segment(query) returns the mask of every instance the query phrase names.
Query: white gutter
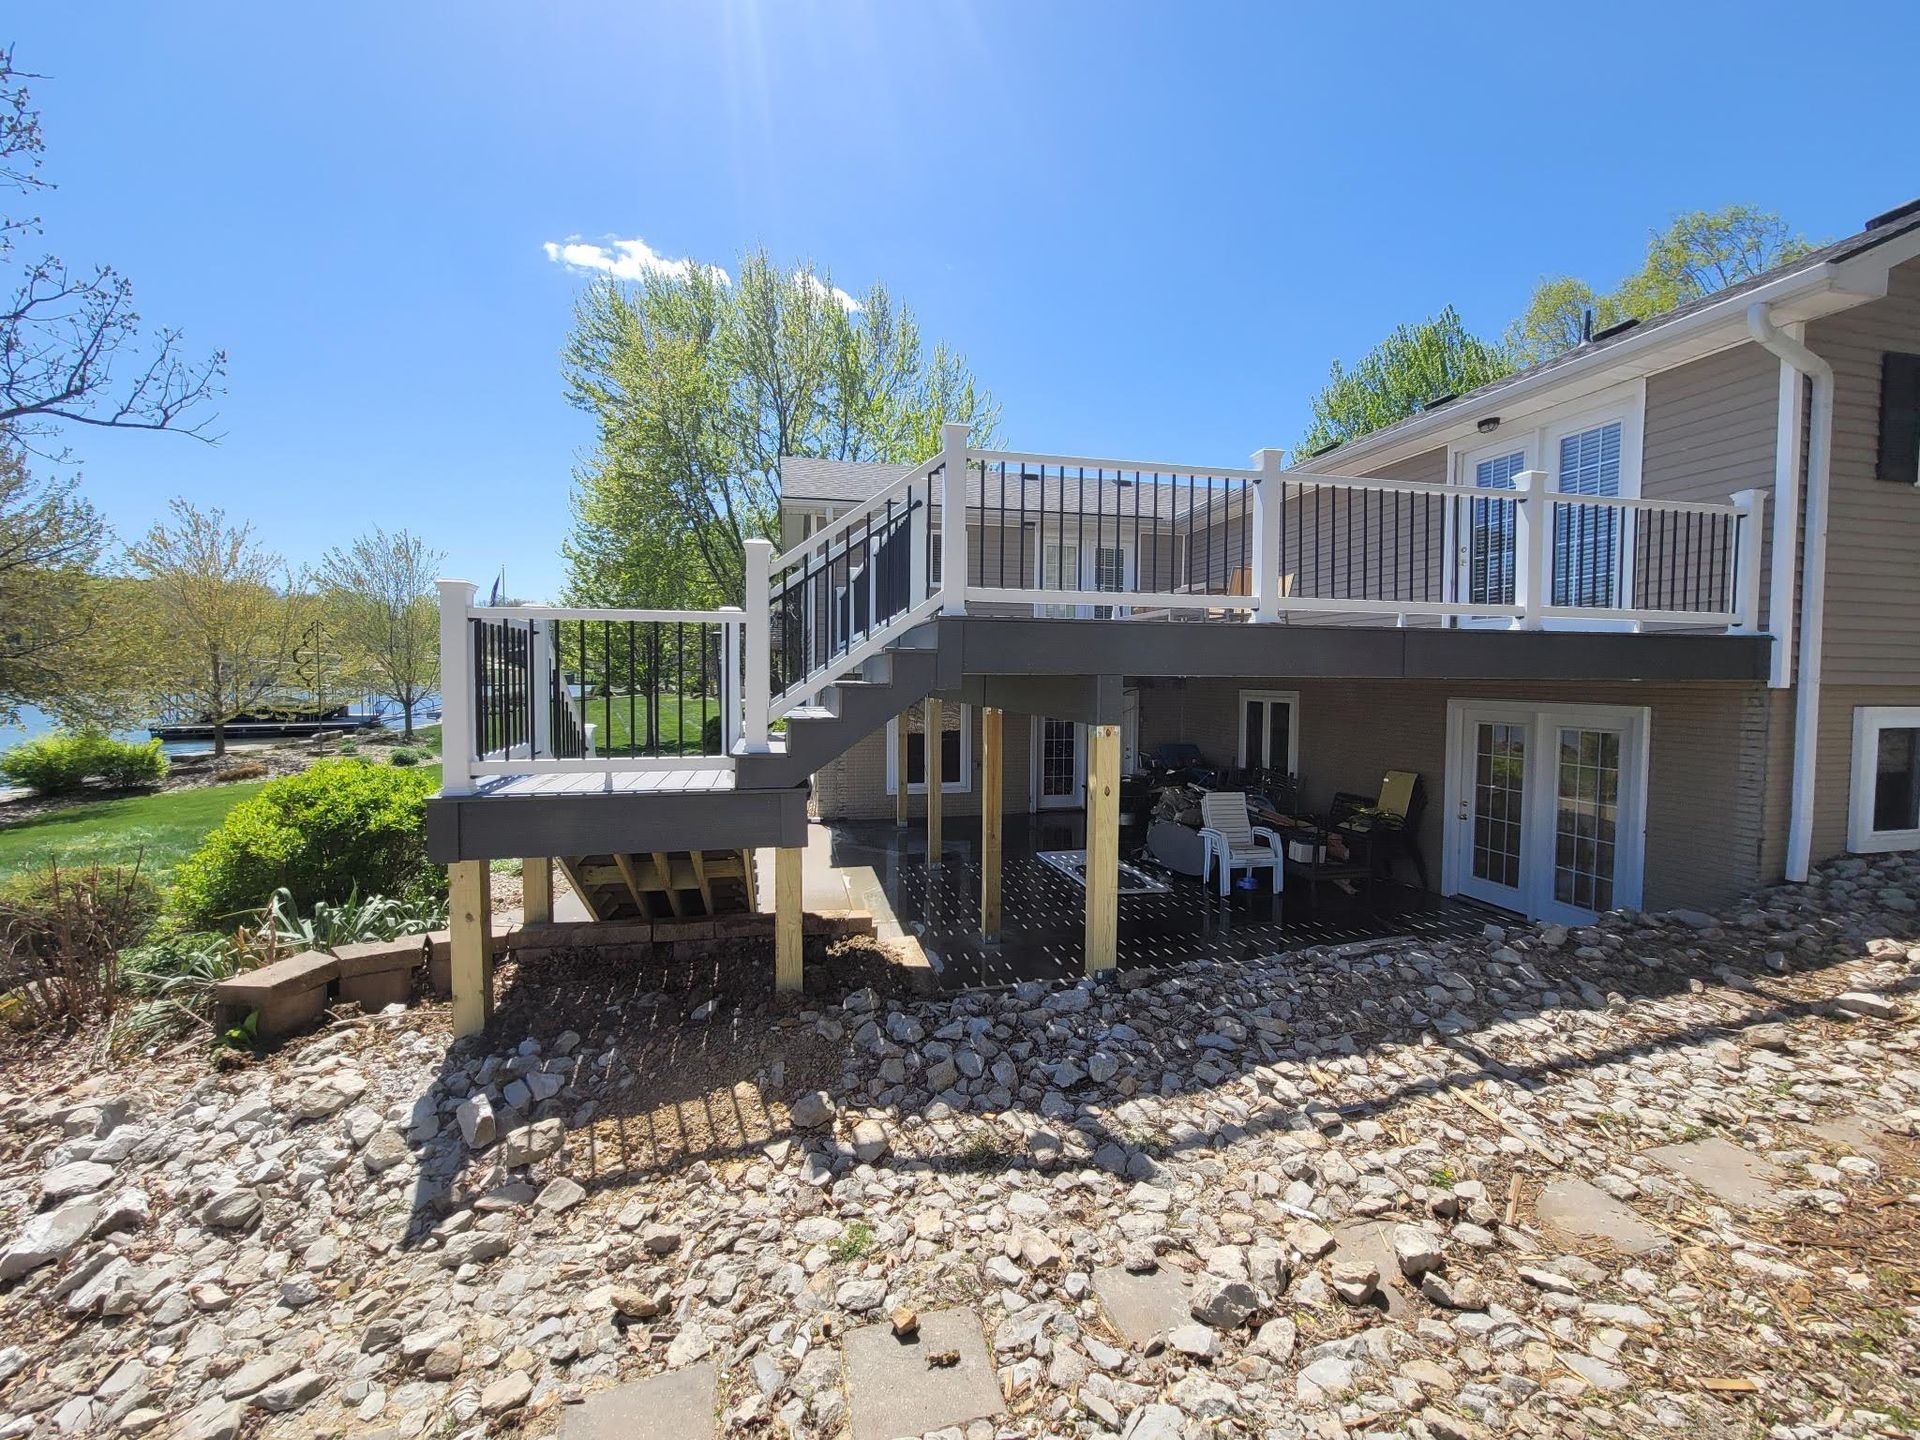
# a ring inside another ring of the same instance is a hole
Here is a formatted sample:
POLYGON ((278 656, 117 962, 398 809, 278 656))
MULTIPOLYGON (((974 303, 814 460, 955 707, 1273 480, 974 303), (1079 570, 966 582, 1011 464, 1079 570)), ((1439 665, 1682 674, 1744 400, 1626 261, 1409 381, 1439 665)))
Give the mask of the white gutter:
MULTIPOLYGON (((1807 451, 1804 545, 1801 580, 1800 639, 1790 811, 1785 872, 1788 881, 1805 881, 1810 870, 1820 695, 1829 490, 1835 378, 1831 366, 1799 340, 1776 328, 1766 302, 1755 302, 1747 311, 1748 328, 1753 339, 1811 381, 1811 404, 1807 451)), ((1777 512, 1793 514, 1783 495, 1777 512)), ((1783 599, 1776 589, 1770 603, 1778 609, 1783 599)))

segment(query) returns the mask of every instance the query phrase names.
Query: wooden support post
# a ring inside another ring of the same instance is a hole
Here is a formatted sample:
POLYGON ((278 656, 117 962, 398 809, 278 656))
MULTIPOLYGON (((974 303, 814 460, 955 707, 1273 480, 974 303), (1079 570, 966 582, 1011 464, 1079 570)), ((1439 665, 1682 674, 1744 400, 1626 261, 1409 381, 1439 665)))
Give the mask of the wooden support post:
POLYGON ((927 865, 930 870, 939 868, 942 861, 943 785, 942 762, 943 752, 941 703, 937 698, 929 697, 923 703, 924 722, 923 727, 924 770, 926 787, 925 802, 927 834, 927 865))
POLYGON ((988 706, 979 712, 982 738, 981 809, 982 863, 980 929, 983 939, 994 939, 999 935, 1002 915, 1003 789, 1003 711, 988 706))
POLYGON ((1089 746, 1087 788, 1086 853, 1085 971, 1090 975, 1113 969, 1117 964, 1120 744, 1120 726, 1103 724, 1088 727, 1089 746))
POLYGON ((553 919, 553 865, 549 857, 530 857, 522 859, 522 914, 524 922, 530 924, 550 923, 553 919))
POLYGON ((908 775, 909 759, 910 726, 908 713, 902 712, 895 723, 896 823, 898 828, 905 829, 909 823, 910 812, 908 775))
POLYGON ((481 1034, 492 1014, 491 902, 489 865, 484 859, 456 862, 448 867, 450 892, 451 972, 453 995, 453 1027, 456 1038, 481 1034))
POLYGON ((803 848, 782 847, 775 850, 775 990, 780 993, 798 993, 803 987, 804 922, 802 898, 803 848))

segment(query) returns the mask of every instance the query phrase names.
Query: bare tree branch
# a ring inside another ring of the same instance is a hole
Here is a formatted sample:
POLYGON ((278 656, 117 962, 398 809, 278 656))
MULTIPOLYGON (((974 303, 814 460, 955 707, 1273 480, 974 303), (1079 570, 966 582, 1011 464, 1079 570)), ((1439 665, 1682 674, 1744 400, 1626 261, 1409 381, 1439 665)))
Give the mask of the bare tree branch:
MULTIPOLYGON (((63 426, 176 431, 214 442, 213 414, 190 417, 222 392, 226 360, 224 351, 196 361, 184 356, 181 331, 168 327, 144 334, 129 280, 107 265, 76 272, 51 253, 16 269, 15 252, 20 239, 40 232, 39 218, 0 214, 0 270, 16 272, 0 283, 8 297, 0 311, 0 439, 36 454, 66 458, 41 442, 63 426)), ((51 186, 39 172, 45 147, 39 118, 25 82, 36 77, 15 67, 13 47, 0 48, 0 189, 25 194, 51 186)))

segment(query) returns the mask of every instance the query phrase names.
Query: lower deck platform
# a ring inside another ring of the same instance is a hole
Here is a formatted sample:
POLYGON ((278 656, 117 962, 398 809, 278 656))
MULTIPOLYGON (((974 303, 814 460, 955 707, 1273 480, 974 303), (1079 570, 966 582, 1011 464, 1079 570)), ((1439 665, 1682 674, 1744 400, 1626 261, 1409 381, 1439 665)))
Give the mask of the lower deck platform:
MULTIPOLYGON (((1084 973, 1084 889, 1043 855, 1084 848, 1086 818, 1077 811, 1006 817, 1002 873, 1003 923, 997 942, 984 942, 978 932, 981 871, 979 819, 954 816, 944 827, 941 866, 928 867, 924 826, 897 827, 889 822, 813 822, 801 874, 807 908, 855 908, 873 913, 880 935, 911 935, 924 947, 943 988, 954 990, 1032 980, 1072 980, 1084 973)), ((1143 832, 1122 829, 1121 859, 1166 888, 1118 896, 1117 958, 1119 969, 1241 957, 1395 936, 1460 937, 1514 918, 1499 910, 1384 881, 1354 896, 1328 883, 1311 895, 1303 884, 1277 897, 1266 888, 1234 888, 1226 898, 1197 880, 1158 869, 1138 858, 1143 832)), ((760 894, 772 894, 770 880, 763 879, 760 894)))

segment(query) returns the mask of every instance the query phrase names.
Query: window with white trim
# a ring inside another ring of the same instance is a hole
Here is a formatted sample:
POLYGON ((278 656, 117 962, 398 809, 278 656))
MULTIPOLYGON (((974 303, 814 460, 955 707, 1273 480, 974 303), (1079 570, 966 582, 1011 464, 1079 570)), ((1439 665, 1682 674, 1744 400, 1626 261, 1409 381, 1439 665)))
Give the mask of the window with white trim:
POLYGON ((1299 696, 1297 692, 1241 691, 1240 698, 1238 763, 1241 768, 1279 771, 1289 775, 1298 775, 1298 722, 1299 696))
POLYGON ((1858 852, 1920 849, 1920 707, 1881 706, 1855 708, 1849 824, 1849 849, 1858 852))
MULTIPOLYGON (((1612 507, 1565 505, 1554 506, 1554 556, 1552 605, 1610 608, 1617 604, 1616 568, 1622 524, 1620 511, 1612 507)), ((1559 436, 1555 490, 1563 494, 1617 498, 1621 495, 1624 422, 1619 418, 1559 436)))
MULTIPOLYGON (((941 755, 942 793, 965 793, 971 789, 971 719, 969 706, 947 702, 941 705, 941 755)), ((898 728, 903 721, 908 725, 907 744, 908 794, 924 794, 926 789, 926 745, 924 707, 917 703, 901 716, 889 721, 887 727, 886 794, 897 794, 899 753, 898 728)))

